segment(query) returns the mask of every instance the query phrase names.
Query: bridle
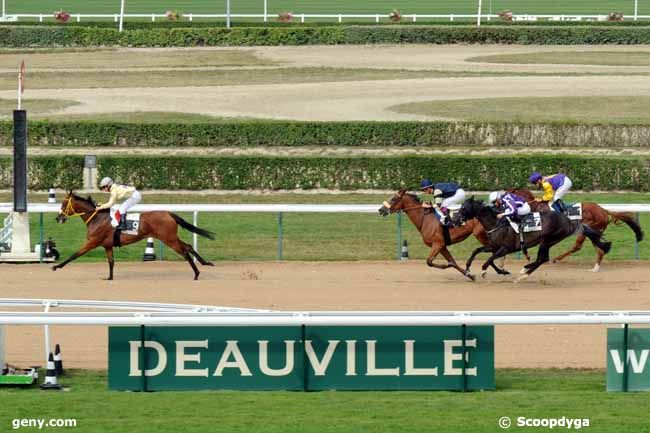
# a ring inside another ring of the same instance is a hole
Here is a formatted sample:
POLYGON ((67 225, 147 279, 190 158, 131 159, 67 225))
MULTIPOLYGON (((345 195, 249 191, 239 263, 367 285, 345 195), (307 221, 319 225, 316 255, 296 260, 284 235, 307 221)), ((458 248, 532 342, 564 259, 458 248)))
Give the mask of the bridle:
MULTIPOLYGON (((86 215, 91 212, 77 212, 74 208, 72 196, 68 196, 67 199, 68 200, 65 208, 61 213, 67 217, 80 216, 86 215)), ((99 210, 95 209, 91 216, 83 222, 87 225, 95 216, 99 210)))
MULTIPOLYGON (((394 212, 407 212, 411 210, 417 209, 421 209, 423 210, 421 218, 419 224, 415 226, 419 231, 421 230, 423 223, 424 217, 426 214, 426 209, 422 208, 420 204, 408 207, 403 208, 398 210, 393 210, 392 208, 392 204, 387 201, 384 201, 382 205, 389 209, 389 211, 394 212)), ((400 200, 404 197, 403 196, 399 198, 401 199, 400 200)))

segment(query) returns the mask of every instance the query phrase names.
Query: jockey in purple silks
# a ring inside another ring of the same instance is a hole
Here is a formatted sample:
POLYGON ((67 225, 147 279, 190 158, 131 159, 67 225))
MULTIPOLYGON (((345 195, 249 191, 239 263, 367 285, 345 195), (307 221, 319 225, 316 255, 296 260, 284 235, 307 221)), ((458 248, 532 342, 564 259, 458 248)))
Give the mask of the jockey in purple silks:
POLYGON ((544 194, 542 198, 537 198, 536 201, 544 201, 549 202, 550 207, 558 213, 562 213, 566 212, 566 207, 562 200, 563 196, 569 191, 572 186, 572 182, 569 177, 562 173, 549 176, 543 176, 538 172, 533 172, 529 178, 530 183, 538 185, 544 190, 544 194))
POLYGON ((517 220, 531 212, 530 206, 525 199, 515 194, 509 192, 507 193, 499 191, 493 191, 489 197, 489 202, 500 208, 503 206, 504 211, 496 215, 498 219, 505 217, 512 217, 517 220))

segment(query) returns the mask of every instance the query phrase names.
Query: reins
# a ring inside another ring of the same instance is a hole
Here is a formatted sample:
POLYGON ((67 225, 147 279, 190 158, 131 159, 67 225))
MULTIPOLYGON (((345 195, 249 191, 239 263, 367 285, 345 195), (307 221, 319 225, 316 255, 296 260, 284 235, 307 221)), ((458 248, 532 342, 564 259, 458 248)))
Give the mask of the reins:
MULTIPOLYGON (((74 205, 72 203, 72 196, 71 196, 69 197, 68 198, 68 202, 64 211, 63 212, 64 215, 68 217, 78 216, 82 216, 87 214, 91 212, 78 212, 74 209, 74 205)), ((83 222, 87 225, 96 215, 99 211, 100 210, 96 209, 95 210, 90 217, 86 220, 83 222)))

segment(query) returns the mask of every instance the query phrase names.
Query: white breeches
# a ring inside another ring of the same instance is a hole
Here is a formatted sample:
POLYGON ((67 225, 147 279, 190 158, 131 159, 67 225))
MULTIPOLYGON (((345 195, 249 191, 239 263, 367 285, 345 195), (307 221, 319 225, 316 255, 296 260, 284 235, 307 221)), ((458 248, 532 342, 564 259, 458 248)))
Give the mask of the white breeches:
POLYGON ((553 200, 551 204, 558 200, 562 199, 565 194, 569 191, 572 186, 572 181, 567 177, 565 177, 564 183, 558 188, 554 195, 553 200))
POLYGON ((462 204, 462 203, 465 199, 465 192, 463 189, 459 188, 453 196, 443 199, 440 206, 448 208, 456 204, 462 204))
POLYGON ((525 204, 518 208, 517 209, 517 215, 520 216, 524 216, 532 212, 531 211, 530 204, 526 203, 525 204))
POLYGON ((128 210, 129 209, 141 201, 141 194, 136 189, 132 194, 130 198, 129 198, 118 207, 119 211, 121 215, 124 215, 128 210))

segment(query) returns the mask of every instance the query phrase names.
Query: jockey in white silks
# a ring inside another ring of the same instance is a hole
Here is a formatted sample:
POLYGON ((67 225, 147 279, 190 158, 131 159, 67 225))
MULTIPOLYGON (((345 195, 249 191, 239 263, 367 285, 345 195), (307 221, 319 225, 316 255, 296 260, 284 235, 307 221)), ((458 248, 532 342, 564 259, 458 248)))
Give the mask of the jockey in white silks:
POLYGON ((116 184, 113 181, 110 177, 105 177, 100 182, 100 189, 105 192, 110 192, 110 197, 108 201, 101 205, 97 206, 96 210, 109 209, 118 201, 125 200, 118 208, 115 212, 114 216, 111 220, 111 227, 117 227, 121 220, 122 216, 126 214, 129 208, 140 202, 142 197, 140 193, 135 187, 126 185, 116 184))

